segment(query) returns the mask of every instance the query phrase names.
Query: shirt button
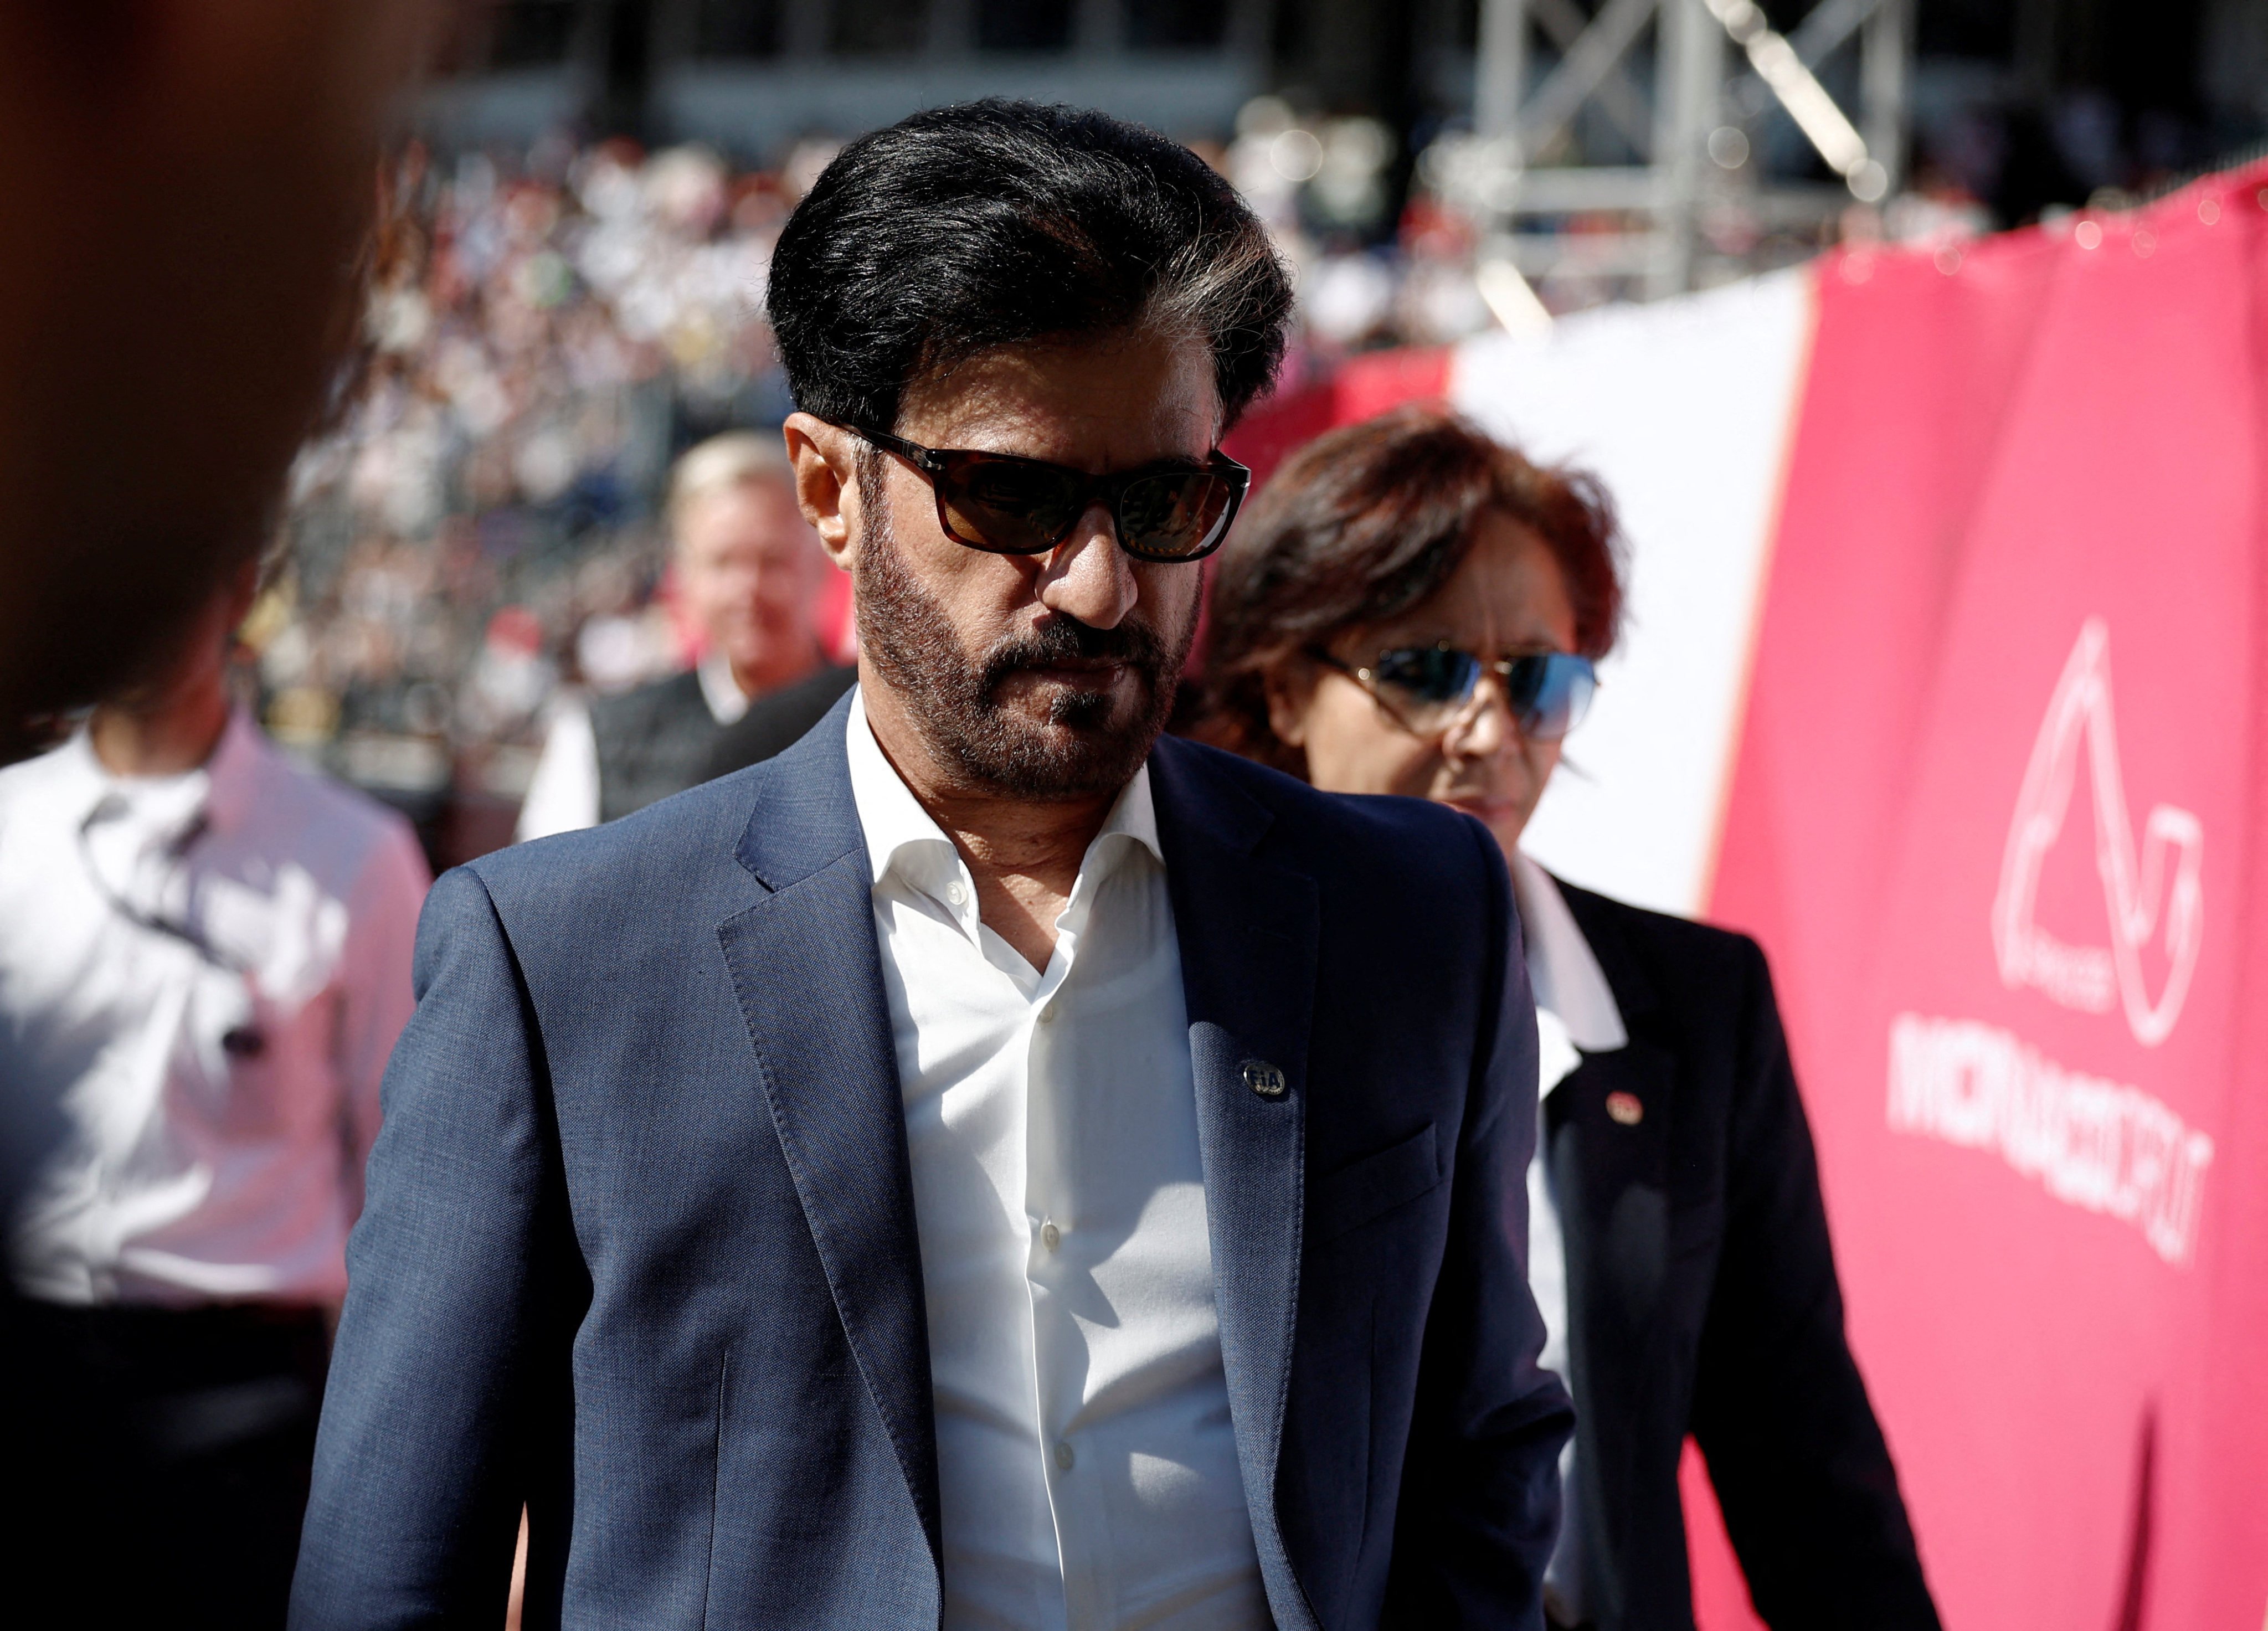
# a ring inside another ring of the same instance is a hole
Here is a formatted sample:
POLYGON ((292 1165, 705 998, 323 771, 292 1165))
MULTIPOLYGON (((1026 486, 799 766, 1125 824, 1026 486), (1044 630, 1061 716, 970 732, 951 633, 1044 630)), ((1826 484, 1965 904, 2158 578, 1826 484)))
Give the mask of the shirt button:
POLYGON ((953 906, 957 907, 965 904, 968 899, 968 889, 964 884, 956 879, 948 885, 946 893, 947 901, 953 906))
POLYGON ((1075 1463, 1075 1454, 1069 1442, 1058 1442, 1054 1448, 1054 1458, 1059 1469, 1069 1472, 1075 1463))
POLYGON ((1042 1242, 1049 1251, 1053 1252, 1058 1249, 1061 1242, 1061 1231, 1056 1223, 1049 1220, 1043 1224, 1041 1232, 1042 1242))
POLYGON ((1038 1017, 1041 1023, 1052 1024, 1057 1018, 1058 1006, 1055 1001, 1049 1001, 1040 1011, 1038 1017))

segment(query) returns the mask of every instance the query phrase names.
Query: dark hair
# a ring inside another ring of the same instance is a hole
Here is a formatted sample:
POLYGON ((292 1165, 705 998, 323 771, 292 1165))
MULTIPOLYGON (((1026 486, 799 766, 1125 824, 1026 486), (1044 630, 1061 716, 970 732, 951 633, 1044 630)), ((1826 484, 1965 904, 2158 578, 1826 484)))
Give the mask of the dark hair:
POLYGON ((1195 735, 1304 778, 1305 753, 1277 737, 1269 720, 1267 680, 1347 628, 1390 618, 1423 603, 1447 584, 1470 552, 1480 518, 1498 511, 1537 533, 1561 568, 1575 614, 1577 650, 1596 659, 1612 648, 1621 618, 1620 543, 1609 497, 1594 476, 1535 464, 1457 415, 1436 407, 1411 406, 1323 435, 1292 455, 1266 485, 1220 554, 1208 603, 1210 643, 1204 702, 1195 735))
POLYGON ((1161 322, 1205 339, 1227 423, 1270 384, 1283 353, 1292 286, 1262 224, 1224 180, 1186 147, 1099 113, 996 99, 923 112, 850 143, 826 168, 784 226, 771 262, 766 303, 789 386, 798 408, 836 423, 895 430, 905 389, 978 354, 1006 345, 1161 322))

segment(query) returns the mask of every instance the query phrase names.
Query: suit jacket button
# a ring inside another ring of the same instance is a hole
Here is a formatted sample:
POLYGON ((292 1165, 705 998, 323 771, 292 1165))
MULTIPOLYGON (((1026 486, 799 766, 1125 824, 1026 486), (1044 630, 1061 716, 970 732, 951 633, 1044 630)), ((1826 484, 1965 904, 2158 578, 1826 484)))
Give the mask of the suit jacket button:
POLYGON ((1643 1119, 1644 1112, 1642 1101, 1633 1093, 1618 1091, 1608 1094, 1605 1100, 1605 1108, 1609 1117, 1617 1124, 1626 1127, 1635 1126, 1643 1119))
POLYGON ((1242 1067, 1243 1079, 1251 1091, 1263 1098, 1274 1099, 1282 1098, 1287 1091, 1286 1078, 1281 1069, 1263 1061, 1248 1061, 1242 1067))

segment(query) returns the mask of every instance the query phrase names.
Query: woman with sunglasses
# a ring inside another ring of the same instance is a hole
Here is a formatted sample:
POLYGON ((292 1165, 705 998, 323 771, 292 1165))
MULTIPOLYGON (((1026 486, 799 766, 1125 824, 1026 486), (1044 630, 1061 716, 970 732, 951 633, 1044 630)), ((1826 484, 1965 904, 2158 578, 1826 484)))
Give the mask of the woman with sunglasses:
POLYGON ((1223 550, 1209 606, 1211 646, 1199 735, 1334 791, 1417 795, 1468 811, 1496 835, 1513 872, 1542 1042, 1542 1131, 1529 1178, 1531 1280, 1550 1330, 1543 1362, 1569 1379, 1580 1423, 1565 1460, 1565 1514, 1546 1599, 1552 1625, 1628 1631, 1693 1626, 1677 1469, 1685 1437, 1698 1439, 1757 1609, 1772 1627, 1936 1627, 1892 1465, 1847 1344, 1815 1159, 1762 953, 1748 938, 1638 909, 1559 882, 1518 851, 1518 841, 1597 684, 1593 665, 1613 644, 1622 599, 1608 496, 1589 477, 1538 467, 1440 410, 1409 408, 1316 440, 1283 467, 1223 550))

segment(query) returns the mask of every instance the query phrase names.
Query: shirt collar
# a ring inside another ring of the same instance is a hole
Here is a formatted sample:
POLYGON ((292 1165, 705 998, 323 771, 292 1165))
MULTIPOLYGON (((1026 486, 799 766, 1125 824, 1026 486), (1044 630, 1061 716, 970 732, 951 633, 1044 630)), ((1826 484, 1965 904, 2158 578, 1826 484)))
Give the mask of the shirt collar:
POLYGON ((1555 881, 1542 866, 1517 850, 1510 856, 1512 880, 1523 929, 1529 979, 1537 1007, 1556 1016, 1571 1044, 1586 1053, 1610 1052, 1626 1047, 1629 1038, 1609 984, 1555 881))
POLYGON ((47 784, 56 797, 56 807, 71 809, 75 819, 86 813, 112 790, 114 780, 92 750, 89 728, 83 722, 66 740, 37 762, 44 768, 42 774, 54 778, 47 784))
POLYGON ((718 726, 733 724, 745 715, 752 700, 740 688, 733 674, 730 658, 720 650, 713 649, 703 656, 696 666, 696 673, 705 704, 718 726))
POLYGON ((1121 791, 1097 837, 1096 843, 1116 837, 1146 849, 1161 866, 1164 859, 1158 830, 1146 760, 1121 791))
POLYGON ((202 818, 209 826, 225 829, 244 820, 256 799, 256 773, 266 743, 260 729, 242 709, 232 709, 213 752, 202 765, 188 772, 159 776, 120 776, 104 766, 92 746, 90 729, 83 724, 55 754, 72 802, 85 814, 106 798, 122 798, 138 824, 173 825, 202 818))
POLYGON ((846 753, 853 798, 868 849, 871 878, 878 884, 890 874, 902 851, 917 850, 925 845, 941 845, 949 852, 953 846, 882 753, 864 714, 862 688, 853 688, 846 728, 846 753))
MULTIPOLYGON (((846 749, 853 798, 866 841, 872 878, 878 884, 899 864, 902 852, 958 862, 958 852, 883 754, 872 732, 863 706, 863 687, 853 687, 846 727, 846 749)), ((1107 865, 1130 845, 1138 845, 1163 862, 1146 762, 1123 789, 1087 854, 1089 862, 1107 865)))

